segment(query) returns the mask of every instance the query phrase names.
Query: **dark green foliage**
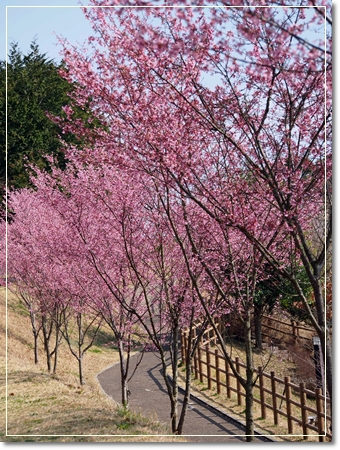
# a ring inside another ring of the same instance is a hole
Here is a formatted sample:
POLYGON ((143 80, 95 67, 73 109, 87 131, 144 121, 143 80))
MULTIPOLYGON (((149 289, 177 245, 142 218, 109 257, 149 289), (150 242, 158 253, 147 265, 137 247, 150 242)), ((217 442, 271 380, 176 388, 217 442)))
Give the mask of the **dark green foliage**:
MULTIPOLYGON (((284 278, 273 270, 269 265, 265 268, 268 275, 267 278, 257 283, 256 294, 254 300, 254 308, 265 309, 267 313, 271 312, 277 302, 292 316, 300 320, 307 320, 307 316, 304 307, 299 303, 301 303, 300 299, 290 281, 284 278)), ((311 296, 312 289, 305 270, 303 267, 294 267, 294 272, 304 293, 307 298, 311 296)))
MULTIPOLYGON (((291 316, 301 321, 309 322, 309 318, 305 308, 297 294, 295 289, 289 281, 284 278, 281 283, 282 297, 280 300, 281 307, 287 311, 291 316)), ((312 310, 314 309, 314 298, 312 294, 313 290, 305 270, 302 266, 299 268, 295 268, 295 276, 298 280, 304 294, 307 299, 312 310)))
MULTIPOLYGON (((12 44, 8 57, 7 75, 7 154, 8 188, 21 188, 30 185, 30 174, 31 170, 27 165, 32 164, 43 170, 49 170, 49 163, 44 155, 52 155, 54 162, 62 169, 66 164, 60 136, 66 144, 73 144, 80 147, 86 143, 70 133, 63 134, 61 128, 48 117, 49 115, 65 118, 62 107, 73 103, 69 95, 74 87, 59 75, 59 70, 62 66, 47 58, 45 54, 41 54, 37 43, 33 41, 30 47, 30 52, 24 56, 16 44, 12 44)), ((6 65, 5 61, 0 61, 0 194, 3 198, 5 184, 6 164, 6 65)), ((74 118, 79 118, 85 120, 91 116, 89 110, 84 110, 74 107, 74 118)), ((88 128, 94 128, 98 125, 96 121, 92 121, 88 128)))
MULTIPOLYGON (((38 45, 32 41, 28 55, 23 55, 16 44, 12 44, 8 58, 7 73, 7 155, 8 187, 20 188, 29 185, 29 174, 25 164, 34 163, 40 168, 45 169, 49 166, 44 154, 53 155, 60 166, 65 163, 59 139, 59 129, 47 116, 47 112, 53 115, 61 115, 62 107, 70 101, 66 93, 70 91, 70 85, 58 75, 58 66, 51 60, 47 59, 46 55, 40 53, 38 45)), ((0 72, 0 150, 0 175, 1 185, 4 186, 6 161, 5 154, 6 132, 5 128, 6 106, 6 63, 1 61, 0 72)))

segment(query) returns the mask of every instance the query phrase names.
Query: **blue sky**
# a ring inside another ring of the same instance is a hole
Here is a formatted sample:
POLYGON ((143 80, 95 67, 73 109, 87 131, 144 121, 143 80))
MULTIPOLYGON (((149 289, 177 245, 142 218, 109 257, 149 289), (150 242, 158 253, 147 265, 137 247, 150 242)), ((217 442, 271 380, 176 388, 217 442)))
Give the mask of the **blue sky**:
MULTIPOLYGON (((52 33, 65 37, 73 44, 79 43, 82 44, 91 32, 91 27, 81 11, 79 0, 0 0, 0 60, 5 60, 7 49, 11 42, 18 42, 21 49, 25 54, 35 36, 42 52, 47 53, 49 57, 58 61, 60 59, 56 36, 52 33), (7 9, 7 31, 8 41, 6 44, 6 6, 10 6, 7 9)), ((81 0, 84 5, 88 5, 88 0, 81 0)), ((333 4, 339 4, 340 0, 333 0, 333 4)))
MULTIPOLYGON (((32 40, 36 37, 41 50, 56 61, 60 60, 59 52, 60 48, 57 44, 56 36, 52 33, 65 37, 72 43, 83 43, 86 38, 91 32, 91 27, 81 11, 78 0, 0 0, 0 59, 4 60, 6 56, 6 6, 8 6, 7 11, 7 25, 8 47, 11 42, 18 42, 21 50, 26 53, 32 40)), ((85 6, 89 3, 85 0, 82 2, 85 6)))

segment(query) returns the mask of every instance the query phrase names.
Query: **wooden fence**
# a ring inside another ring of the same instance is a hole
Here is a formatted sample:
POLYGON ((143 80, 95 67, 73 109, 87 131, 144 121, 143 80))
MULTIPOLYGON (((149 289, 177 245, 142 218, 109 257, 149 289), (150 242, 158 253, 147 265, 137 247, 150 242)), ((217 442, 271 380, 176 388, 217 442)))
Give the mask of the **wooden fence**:
MULTIPOLYGON (((260 366, 256 371, 257 381, 254 387, 254 401, 261 405, 261 418, 268 419, 270 414, 275 425, 284 425, 280 419, 282 417, 287 428, 289 434, 294 434, 296 426, 300 428, 298 434, 303 435, 303 439, 308 440, 309 430, 317 434, 320 442, 324 442, 326 437, 331 439, 332 435, 330 430, 325 428, 330 424, 330 416, 325 413, 326 401, 321 389, 317 388, 314 392, 305 388, 304 382, 299 385, 291 383, 289 375, 282 379, 278 378, 273 370, 269 375, 260 366)), ((245 391, 231 370, 228 363, 220 352, 218 347, 210 347, 211 343, 217 344, 212 328, 208 328, 205 333, 205 345, 199 345, 194 356, 191 370, 195 378, 202 382, 206 381, 209 390, 215 386, 218 394, 225 393, 228 398, 237 398, 238 405, 242 405, 245 397, 245 391)), ((181 352, 182 360, 186 360, 186 350, 188 346, 188 336, 185 332, 181 332, 181 352)), ((238 373, 244 377, 246 366, 236 357, 234 362, 238 373)))
MULTIPOLYGON (((282 345, 293 345, 297 343, 309 346, 312 346, 312 339, 316 333, 314 329, 293 320, 285 321, 272 316, 263 315, 262 320, 262 335, 264 343, 275 345, 279 343, 282 345)), ((231 323, 224 331, 229 335, 242 337, 243 333, 243 325, 237 321, 236 317, 227 317, 226 321, 231 323)))
POLYGON ((272 317, 268 316, 263 316, 262 321, 262 335, 267 338, 268 341, 272 340, 276 340, 286 344, 293 344, 297 341, 301 341, 302 340, 311 344, 312 346, 312 338, 316 333, 314 329, 300 324, 296 321, 292 320, 288 322, 272 317))

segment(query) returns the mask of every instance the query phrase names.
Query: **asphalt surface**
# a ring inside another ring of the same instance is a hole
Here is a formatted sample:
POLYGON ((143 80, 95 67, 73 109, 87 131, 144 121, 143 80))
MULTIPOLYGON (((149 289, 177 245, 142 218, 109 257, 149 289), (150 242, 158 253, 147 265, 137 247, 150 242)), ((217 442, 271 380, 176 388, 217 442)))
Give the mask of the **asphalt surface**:
MULTIPOLYGON (((133 377, 129 382, 130 398, 130 408, 140 412, 144 415, 154 415, 160 422, 168 425, 169 430, 171 430, 170 417, 170 403, 162 374, 161 363, 159 356, 152 352, 146 352, 133 377)), ((195 442, 217 443, 234 442, 245 442, 245 429, 242 424, 196 398, 191 397, 184 425, 183 434, 188 441, 195 442)), ((103 391, 117 403, 121 403, 120 376, 119 365, 117 364, 101 372, 97 377, 103 391)), ((270 442, 271 440, 262 436, 255 436, 254 442, 270 442)), ((132 358, 131 370, 133 370, 137 356, 132 358)), ((179 412, 182 404, 182 392, 179 396, 179 412)))

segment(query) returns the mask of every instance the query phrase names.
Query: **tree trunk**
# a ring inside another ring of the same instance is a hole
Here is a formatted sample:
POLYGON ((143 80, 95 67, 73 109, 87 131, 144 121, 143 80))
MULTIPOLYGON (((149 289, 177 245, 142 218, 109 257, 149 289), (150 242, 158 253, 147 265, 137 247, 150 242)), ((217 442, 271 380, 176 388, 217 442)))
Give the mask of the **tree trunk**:
POLYGON ((37 330, 35 318, 35 314, 31 309, 29 310, 31 322, 34 339, 34 360, 35 364, 38 364, 38 342, 39 330, 37 330))
POLYGON ((38 364, 39 360, 38 351, 38 334, 34 334, 34 360, 35 364, 38 364))
POLYGON ((323 360, 325 363, 325 372, 326 376, 325 385, 325 396, 327 391, 330 399, 330 414, 332 418, 332 345, 328 330, 324 330, 326 331, 319 333, 323 358, 323 360))
POLYGON ((183 430, 184 423, 187 411, 188 404, 190 399, 191 389, 191 367, 192 357, 190 356, 190 352, 191 351, 187 352, 186 365, 185 364, 186 369, 185 384, 185 391, 182 408, 177 429, 178 429, 178 434, 182 434, 183 430))
POLYGON ((54 359, 53 374, 56 374, 57 369, 58 357, 58 352, 60 340, 59 341, 59 337, 60 331, 59 333, 59 328, 56 324, 56 331, 55 344, 54 355, 54 359))
POLYGON ((254 324, 255 336, 256 348, 261 351, 262 351, 263 348, 262 343, 262 308, 258 305, 254 305, 254 324))
POLYGON ((78 361, 79 377, 80 385, 84 385, 83 373, 82 364, 82 356, 79 356, 78 361))
POLYGON ((246 441, 251 443, 254 439, 254 414, 253 410, 254 404, 253 391, 252 376, 247 379, 246 386, 246 441))
POLYGON ((173 380, 172 387, 171 415, 172 432, 176 434, 181 434, 178 428, 177 422, 178 414, 178 351, 179 333, 179 329, 178 324, 175 324, 173 330, 173 347, 172 370, 172 376, 173 380))
POLYGON ((322 288, 318 279, 313 286, 314 293, 315 299, 315 304, 317 312, 318 323, 320 327, 318 334, 321 342, 321 346, 323 358, 326 366, 325 368, 326 376, 326 391, 328 391, 330 401, 331 413, 332 411, 332 346, 330 338, 330 334, 329 329, 325 320, 325 304, 324 299, 322 293, 322 288))
POLYGON ((253 387, 253 380, 254 370, 253 357, 251 335, 251 319, 250 308, 248 307, 246 312, 245 329, 245 336, 246 358, 246 381, 245 385, 246 397, 246 442, 252 442, 254 438, 254 410, 253 387))
POLYGON ((46 319, 45 317, 42 317, 42 323, 43 337, 45 353, 46 355, 47 369, 50 374, 51 371, 51 357, 49 345, 49 331, 48 333, 46 319))
POLYGON ((328 393, 330 400, 330 417, 332 417, 332 345, 330 340, 329 337, 326 341, 326 356, 325 360, 326 366, 326 381, 328 393))
POLYGON ((119 339, 118 344, 118 345, 120 361, 121 383, 122 404, 124 408, 128 408, 129 406, 128 386, 127 383, 127 375, 125 365, 123 342, 119 339))
POLYGON ((82 351, 82 347, 84 340, 83 332, 82 327, 82 317, 83 319, 82 313, 78 313, 77 315, 78 335, 78 365, 79 377, 80 385, 84 384, 83 376, 82 361, 83 355, 82 351))

